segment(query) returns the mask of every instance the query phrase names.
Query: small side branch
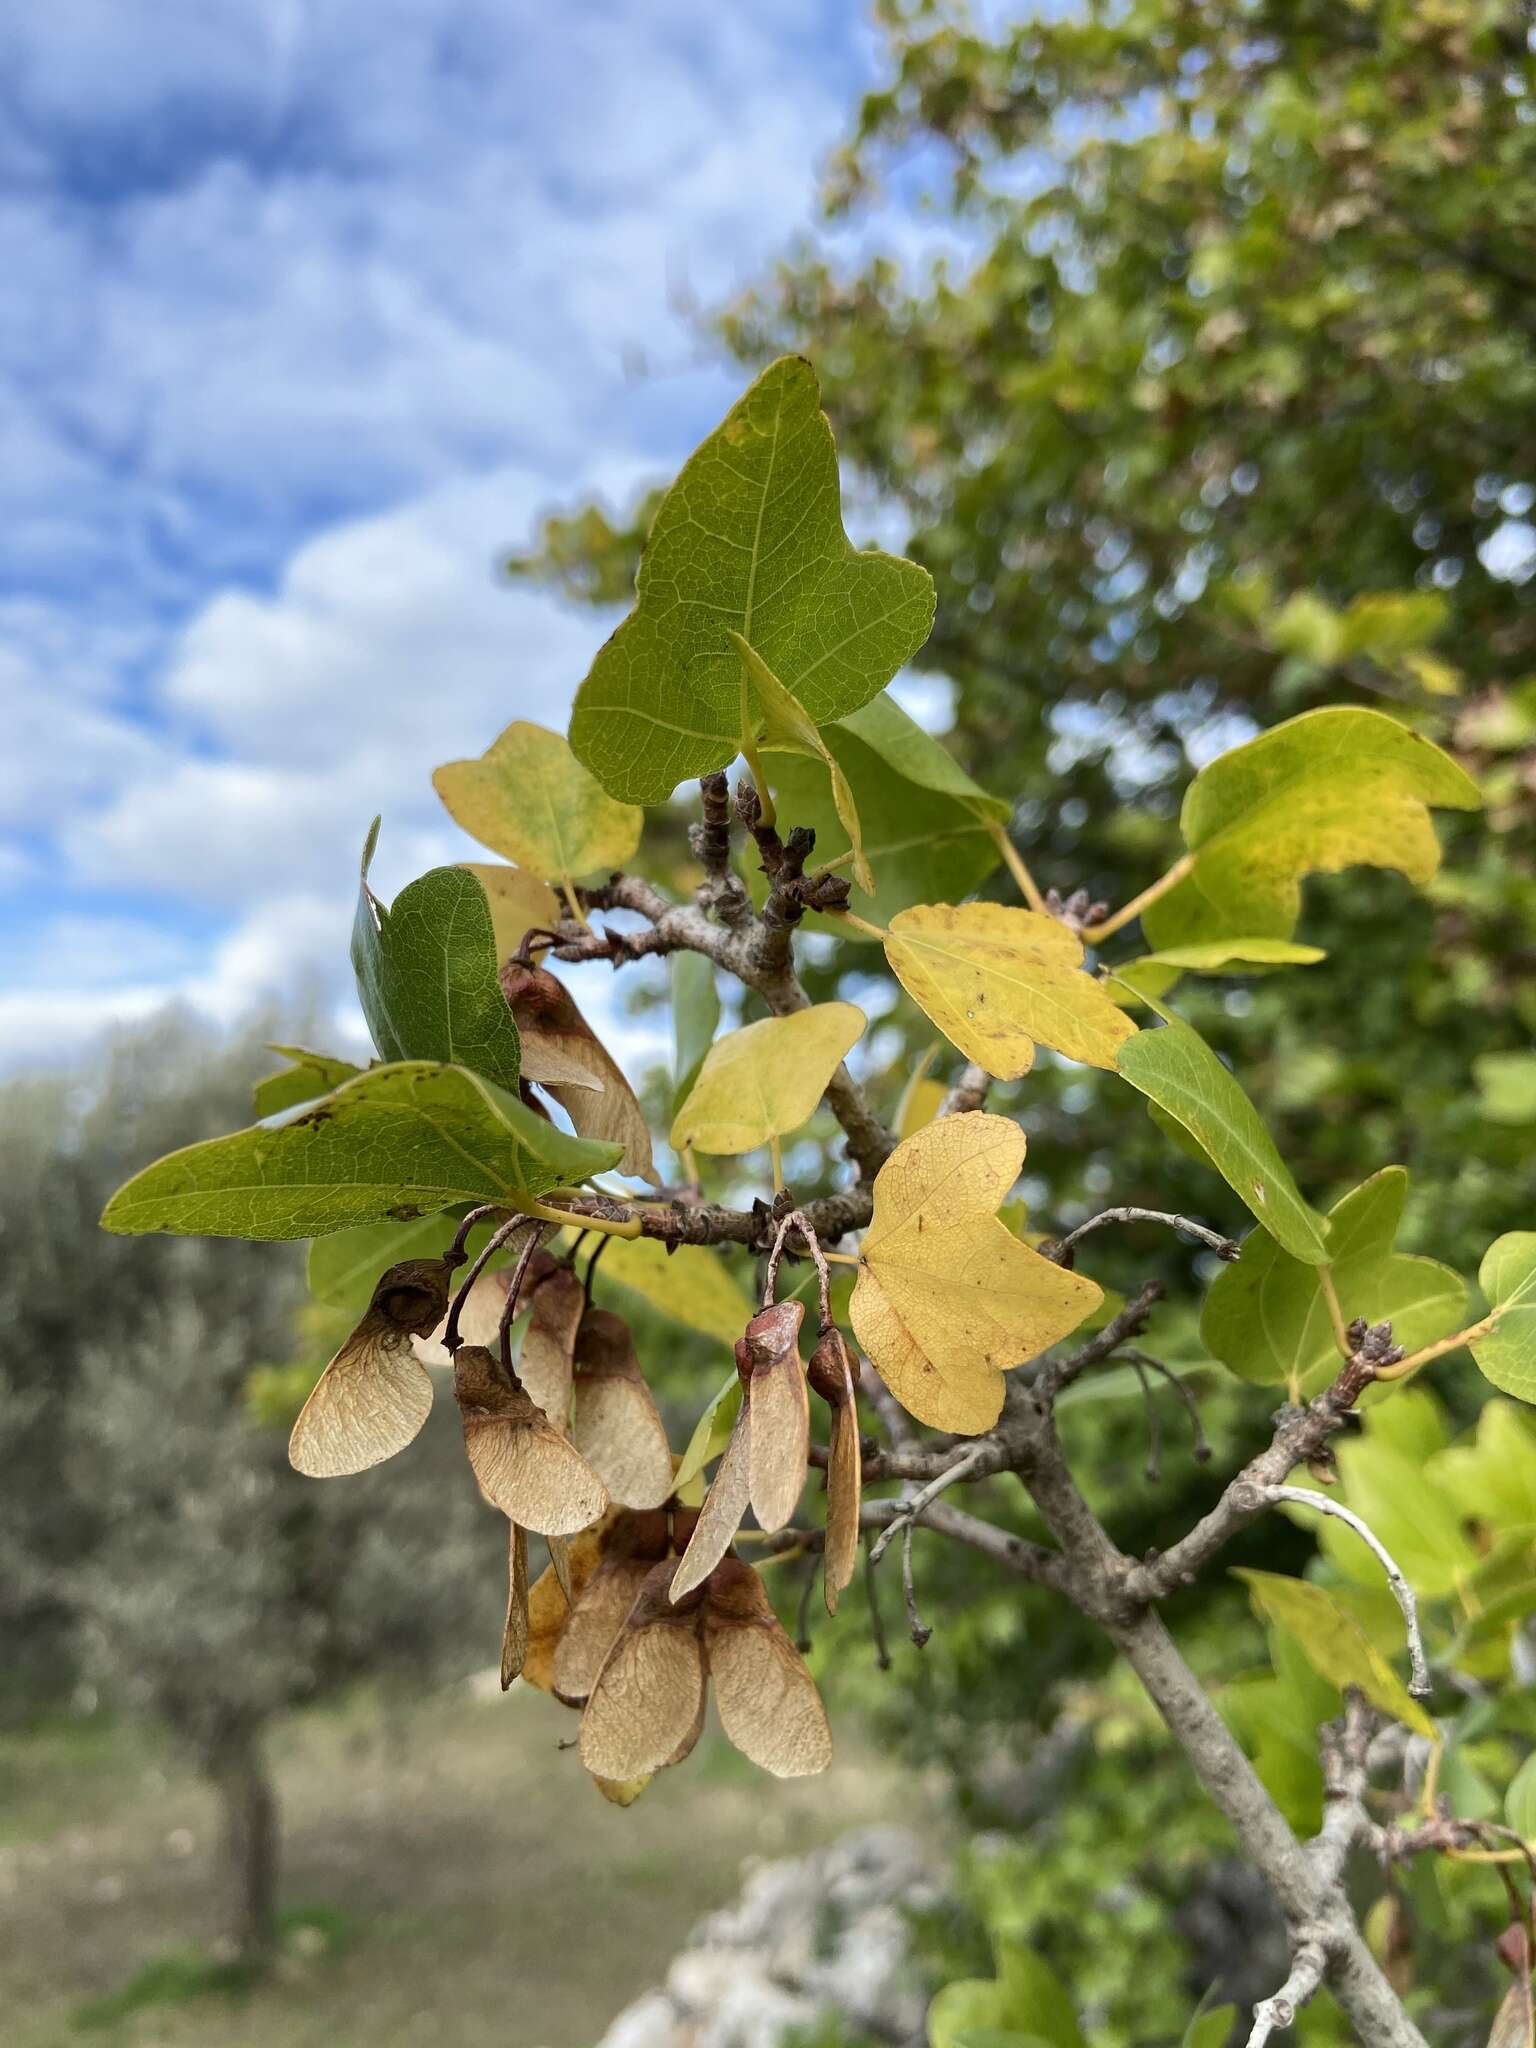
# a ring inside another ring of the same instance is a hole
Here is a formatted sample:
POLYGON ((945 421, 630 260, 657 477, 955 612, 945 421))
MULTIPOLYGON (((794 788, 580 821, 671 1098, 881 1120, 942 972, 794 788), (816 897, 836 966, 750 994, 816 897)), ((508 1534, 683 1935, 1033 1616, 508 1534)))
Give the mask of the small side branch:
POLYGON ((1429 1698, 1433 1690, 1419 1621, 1415 1593, 1388 1550, 1364 1520, 1340 1502, 1321 1493, 1278 1483, 1266 1489, 1266 1499, 1272 1504, 1289 1503, 1308 1507, 1344 1523, 1364 1541, 1384 1568, 1390 1589, 1403 1615, 1410 1658, 1409 1692, 1417 1699, 1429 1698))
POLYGON ((988 1447, 982 1441, 964 1452, 945 1470, 912 1494, 910 1499, 900 1503, 901 1514, 891 1520, 871 1549, 871 1564, 877 1564, 896 1535, 921 1519, 924 1511, 950 1486, 967 1477, 988 1447))
POLYGON ((1291 2027, 1301 2006, 1311 1998, 1320 1986, 1327 1961, 1326 1951, 1308 1943, 1296 1951, 1286 1981, 1278 1991, 1255 2007, 1247 2048, 1263 2048, 1273 2032, 1291 2027))
MULTIPOLYGON (((916 1519, 920 1525, 975 1549, 1009 1572, 1041 1585, 1062 1589, 1065 1585, 1063 1560, 1059 1554, 938 1501, 934 1501, 916 1519)), ((882 1529, 893 1522, 912 1521, 908 1502, 887 1500, 863 1503, 860 1518, 862 1528, 882 1529)))
POLYGON ((1047 1247, 1042 1248, 1043 1255, 1058 1264, 1066 1264, 1076 1244, 1090 1233, 1110 1224, 1144 1222, 1159 1224, 1191 1237, 1226 1261, 1236 1261, 1242 1252, 1239 1244, 1198 1221, 1175 1213, 1161 1212, 1134 1206, 1118 1206, 1095 1215, 1047 1247))

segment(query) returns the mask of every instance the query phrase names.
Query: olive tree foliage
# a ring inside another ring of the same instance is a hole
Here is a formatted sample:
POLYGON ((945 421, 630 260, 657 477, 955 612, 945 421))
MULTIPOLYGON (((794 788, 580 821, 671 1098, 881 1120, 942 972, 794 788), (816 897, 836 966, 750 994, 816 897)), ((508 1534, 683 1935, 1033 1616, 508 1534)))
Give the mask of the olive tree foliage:
MULTIPOLYGON (((412 1445, 433 1416, 433 1371, 449 1371, 469 1468, 506 1544, 501 1680, 538 1683, 581 1713, 573 1760, 621 1808, 693 1750, 711 1698, 730 1741, 776 1777, 825 1769, 834 1739, 817 1684, 768 1597, 776 1558, 818 1558, 828 1614, 849 1628, 848 1588, 896 1548, 914 1643, 928 1640, 912 1566, 919 1526, 1062 1603, 1118 1652, 1278 1905, 1290 1937, 1282 1978, 1253 2009, 1259 2043, 1326 1987, 1362 2041, 1411 2047, 1423 2037, 1354 1910, 1356 1864, 1526 1855, 1532 1820, 1512 1764, 1507 1821, 1442 1804, 1436 1790, 1466 1684, 1510 1681, 1536 1584, 1524 1495, 1490 1496, 1475 1446, 1438 1481, 1462 1557, 1454 1571, 1422 1537, 1426 1483, 1387 1422, 1427 1372, 1480 1373, 1500 1393, 1510 1446, 1531 1448, 1519 1405, 1536 1397, 1536 1238, 1512 1215, 1471 1274, 1398 1247, 1408 1175, 1385 1158, 1324 1212, 1303 1190, 1243 1081, 1172 1002, 1203 979, 1350 975, 1305 935, 1308 877, 1365 867, 1423 887, 1441 871, 1440 817, 1476 818, 1485 793, 1410 712, 1336 703, 1311 708, 1211 761, 1184 793, 1178 853, 1118 903, 1042 887, 1008 828, 1012 804, 986 791, 886 693, 933 629, 934 583, 920 564, 849 542, 834 443, 811 364, 784 356, 757 377, 657 502, 630 613, 593 659, 564 738, 522 721, 433 779, 448 810, 502 861, 433 869, 385 904, 368 881, 379 822, 363 845, 350 958, 379 1060, 367 1067, 298 1046, 255 1091, 259 1122, 144 1165, 105 1206, 109 1233, 310 1241, 310 1285, 353 1321, 292 1427, 291 1464, 340 1493, 412 1445), (1084 1387, 1171 1369, 1149 1346, 1196 1315, 1206 1357, 1284 1402, 1201 1515, 1140 1558, 1122 1549, 1077 1482, 1057 1420, 1084 1387), (1262 1730, 1313 1757, 1316 1780, 1287 1779, 1201 1685, 1161 1613, 1248 1529, 1282 1512, 1337 1523, 1367 1559, 1323 1545, 1315 1574, 1246 1573, 1250 1602, 1289 1663, 1262 1730), (1119 1201, 1049 1228, 1019 1204, 1029 1097, 1043 1071, 1100 1076, 1124 1119, 1144 1108, 1220 1218, 1119 1201), (550 963, 670 961, 677 1055, 666 1143, 550 963), (592 1295, 598 1256, 603 1278, 733 1349, 732 1368, 673 1447, 630 1323, 592 1295), (1119 1230, 1169 1232, 1205 1256, 1171 1291, 1157 1274, 1116 1295, 1094 1277, 1119 1230), (645 871, 644 827, 681 779, 697 783, 688 868, 666 888, 645 871), (876 1058, 869 1016, 900 1010, 931 1039, 925 1068, 895 1075, 876 1058), (810 952, 845 962, 864 1000, 812 1000, 800 968, 810 952), (1028 1534, 983 1511, 1002 1483, 1030 1509, 1028 1534), (550 1566, 531 1581, 529 1535, 546 1540, 550 1566)), ((1017 1944, 982 1978, 934 2003, 935 2048, 1049 2033, 1070 1996, 1017 1944)), ((1528 2013, 1527 1903, 1512 1877, 1510 1933, 1528 2013)))
POLYGON ((305 1354, 326 1336, 335 1312, 307 1306, 297 1264, 272 1247, 168 1239, 135 1251, 91 1227, 104 1195, 144 1147, 198 1138, 239 1112, 267 1056, 252 1033, 227 1046, 186 1019, 170 1015, 112 1041, 103 1061, 60 1080, 14 1082, 5 1089, 4 1281, 11 1338, 5 1361, 3 1531, 7 1643, 15 1646, 13 1711, 45 1706, 67 1684, 86 1684, 109 1712, 145 1715, 168 1729, 207 1776, 222 1809, 226 1944, 243 1962, 260 1963, 274 1943, 280 1872, 280 1817, 263 1745, 276 1715, 360 1678, 377 1677, 398 1688, 470 1669, 487 1553, 471 1494, 424 1470, 413 1488, 316 1494, 288 1469, 281 1426, 316 1375, 305 1354))

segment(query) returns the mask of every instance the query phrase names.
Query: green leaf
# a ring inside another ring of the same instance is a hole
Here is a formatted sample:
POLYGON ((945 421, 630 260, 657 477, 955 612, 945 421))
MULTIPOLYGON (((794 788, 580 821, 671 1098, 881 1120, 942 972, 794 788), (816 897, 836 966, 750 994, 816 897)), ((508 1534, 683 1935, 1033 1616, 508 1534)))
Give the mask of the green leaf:
POLYGON ((683 948, 670 956, 669 971, 674 1046, 672 1107, 674 1112, 690 1090, 717 1031, 721 1010, 713 963, 706 956, 683 948))
POLYGON ((1506 1793, 1504 1810, 1507 1823, 1526 1843, 1536 1844, 1536 1754, 1532 1754, 1524 1762, 1511 1782, 1506 1793))
POLYGON ((1186 1130, 1220 1174, 1285 1250, 1310 1266, 1324 1263, 1328 1256, 1322 1223, 1302 1198, 1254 1106, 1230 1072, 1192 1026, 1150 998, 1149 1005, 1164 1022, 1162 1029, 1144 1029, 1121 1045, 1115 1057, 1120 1073, 1186 1130))
MULTIPOLYGON (((1239 1377, 1258 1384, 1286 1383, 1295 1397, 1315 1393, 1340 1363, 1316 1264, 1293 1258, 1262 1228, 1248 1236, 1238 1262, 1221 1270, 1208 1292, 1199 1327, 1203 1343, 1239 1377)), ((1467 1286, 1453 1270, 1432 1259, 1398 1253, 1393 1248, 1407 1193, 1407 1170, 1393 1165, 1380 1171, 1339 1201, 1329 1213, 1324 1230, 1325 1250, 1345 1322, 1360 1316, 1370 1323, 1391 1320, 1396 1341, 1412 1352, 1458 1328, 1466 1310, 1467 1286)))
POLYGON ((637 578, 637 606, 599 653, 578 695, 570 729, 574 752, 612 795, 636 803, 663 802, 679 781, 725 766, 737 752, 751 715, 740 657, 727 636, 742 635, 818 727, 872 699, 929 636, 934 610, 933 583, 923 568, 880 552, 855 549, 843 529, 835 448, 811 366, 788 356, 768 367, 682 469, 658 508, 637 578))
POLYGON ((1433 1720, 1375 1648, 1354 1616, 1323 1588, 1310 1582, 1248 1568, 1238 1568, 1234 1575, 1246 1581, 1258 1616, 1287 1631, 1301 1647, 1314 1669, 1340 1690, 1356 1686, 1373 1704, 1414 1731, 1434 1740, 1437 1733, 1433 1720))
POLYGON ((520 1067, 518 1030, 498 980, 498 957, 491 912, 484 888, 468 868, 436 868, 406 887, 387 910, 368 888, 367 873, 377 835, 376 820, 364 851, 351 951, 361 1005, 375 1043, 384 1061, 427 1060, 464 1066, 507 1089, 517 1089, 520 1067))
POLYGON ((253 1108, 258 1119, 267 1118, 322 1096, 363 1070, 352 1062, 297 1046, 270 1044, 266 1049, 289 1061, 290 1066, 258 1082, 253 1091, 253 1108))
POLYGON ((1143 913, 1143 927, 1156 949, 1240 933, 1289 938, 1301 913, 1301 880, 1312 872, 1337 872, 1357 863, 1397 869, 1420 884, 1437 872, 1441 853, 1428 807, 1479 809, 1482 799, 1470 776, 1429 741, 1380 711, 1335 706, 1305 713, 1220 756, 1197 776, 1185 795, 1181 819, 1186 844, 1195 861, 1191 874, 1143 913))
POLYGON ((460 1067, 410 1061, 370 1069, 285 1124, 254 1128, 185 1148, 146 1167, 113 1196, 101 1218, 105 1228, 123 1234, 150 1232, 274 1239, 314 1237, 362 1223, 409 1221, 454 1205, 538 1194, 613 1166, 620 1148, 576 1139, 559 1131, 509 1093, 460 1067))
POLYGON ((1472 1067, 1479 1094, 1479 1112, 1489 1122, 1514 1126, 1536 1122, 1536 1052, 1482 1054, 1473 1060, 1472 1067))
MULTIPOLYGON (((1339 1443, 1336 1454, 1342 1500, 1370 1526, 1419 1594, 1433 1598, 1453 1593, 1477 1565, 1477 1553, 1464 1530, 1459 1502, 1431 1475, 1417 1455, 1400 1450, 1381 1438, 1368 1420, 1366 1438, 1339 1443)), ((1323 1551, 1349 1579, 1375 1592, 1382 1586, 1379 1564, 1355 1532, 1331 1518, 1316 1531, 1323 1551)), ((1390 1409, 1390 1397, 1381 1404, 1382 1414, 1390 1409)))
POLYGON ((810 717, 743 637, 733 632, 729 636, 743 660, 759 705, 758 736, 762 747, 793 753, 820 763, 828 774, 833 806, 840 826, 849 844, 851 872, 856 886, 865 894, 873 895, 875 884, 864 849, 858 807, 845 774, 810 717))
POLYGON ((1058 1977, 1043 1958, 1014 1941, 1004 1940, 997 1945, 998 1979, 1002 1989, 1007 2024, 1024 2027, 1052 2043, 1054 2048, 1088 2048, 1071 2001, 1058 1977))
POLYGON ((644 812, 613 800, 578 761, 564 737, 527 720, 510 723, 479 759, 448 763, 435 770, 432 783, 447 810, 464 830, 535 878, 569 884, 576 877, 621 866, 639 846, 644 812))
POLYGON ((836 722, 836 730, 849 733, 907 783, 961 803, 981 824, 1006 826, 1013 808, 1006 800, 989 795, 966 772, 942 744, 923 729, 887 693, 883 693, 836 722))
POLYGON ((1481 1371, 1495 1386, 1526 1401, 1536 1401, 1536 1232, 1514 1232, 1498 1238, 1485 1255, 1479 1271, 1479 1283, 1489 1303, 1494 1324, 1489 1333, 1473 1341, 1470 1348, 1481 1371))
POLYGON ((440 1256, 450 1243, 458 1227, 458 1212, 443 1211, 406 1222, 369 1223, 313 1239, 308 1249, 306 1275, 310 1293, 325 1305, 355 1312, 359 1317, 371 1302, 379 1275, 390 1266, 407 1260, 440 1256))
POLYGON ((701 1414, 674 1476, 674 1490, 678 1492, 701 1474, 714 1459, 722 1454, 729 1440, 742 1405, 743 1391, 739 1376, 734 1369, 701 1414))
POLYGON ((1191 2021, 1182 2038, 1181 2048, 1223 2048, 1231 2032, 1237 2016, 1237 2008, 1230 2003, 1197 2014, 1191 2021))
POLYGON ((1536 1526, 1536 1423, 1522 1408, 1507 1400, 1489 1399, 1479 1414, 1474 1442, 1459 1443, 1436 1453, 1427 1471, 1454 1495, 1465 1519, 1492 1524, 1504 1530, 1536 1526))
MULTIPOLYGON (((914 904, 935 900, 954 903, 974 890, 997 865, 999 855, 992 825, 969 803, 930 785, 907 780, 856 729, 855 721, 889 700, 881 698, 853 717, 824 728, 823 736, 858 805, 864 852, 876 883, 869 916, 884 924, 914 904)), ((792 754, 772 753, 767 767, 782 816, 817 833, 813 866, 839 860, 850 849, 824 767, 792 754)), ((867 941, 873 936, 841 922, 837 934, 850 942, 867 941)), ((768 886, 753 867, 748 878, 759 903, 768 886)))

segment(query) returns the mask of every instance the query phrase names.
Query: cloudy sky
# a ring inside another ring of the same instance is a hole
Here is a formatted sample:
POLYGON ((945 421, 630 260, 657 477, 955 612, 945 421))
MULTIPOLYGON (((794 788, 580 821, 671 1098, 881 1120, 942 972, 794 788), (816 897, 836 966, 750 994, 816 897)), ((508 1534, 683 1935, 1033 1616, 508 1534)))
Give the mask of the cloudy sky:
POLYGON ((708 301, 751 277, 813 219, 816 176, 877 56, 860 7, 807 0, 580 0, 73 0, 4 12, 0 38, 0 489, 7 542, 0 560, 0 923, 0 1069, 58 1059, 106 1024, 180 995, 224 1020, 316 978, 339 996, 358 845, 376 808, 386 821, 374 878, 386 894, 427 865, 471 854, 430 794, 432 764, 481 749, 514 716, 561 726, 603 624, 493 580, 495 554, 528 538, 539 510, 596 489, 613 499, 674 466, 726 407, 740 379, 701 354, 673 311, 680 286, 708 301))

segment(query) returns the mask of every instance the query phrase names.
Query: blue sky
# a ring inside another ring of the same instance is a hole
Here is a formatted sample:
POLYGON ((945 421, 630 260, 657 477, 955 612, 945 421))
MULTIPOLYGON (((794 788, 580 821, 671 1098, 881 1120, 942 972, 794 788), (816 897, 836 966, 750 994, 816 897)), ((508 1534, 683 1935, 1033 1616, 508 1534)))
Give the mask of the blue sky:
MULTIPOLYGON (((595 490, 615 500, 674 466, 727 405, 740 378, 704 354, 673 311, 680 286, 708 303, 754 275, 813 220, 817 175, 877 57, 861 6, 801 0, 592 0, 552 9, 521 0, 73 0, 6 12, 0 24, 0 329, 0 627, 0 911, 8 970, 0 989, 0 1068, 47 1062, 175 995, 226 1021, 263 999, 319 985, 345 1027, 345 940, 358 844, 374 809, 386 818, 375 877, 386 894, 427 865, 471 854, 431 797, 430 766, 482 748, 514 716, 562 725, 603 623, 492 579, 495 553, 527 538, 540 510, 595 490)), ((914 230, 894 214, 864 230, 900 242, 914 230)))

